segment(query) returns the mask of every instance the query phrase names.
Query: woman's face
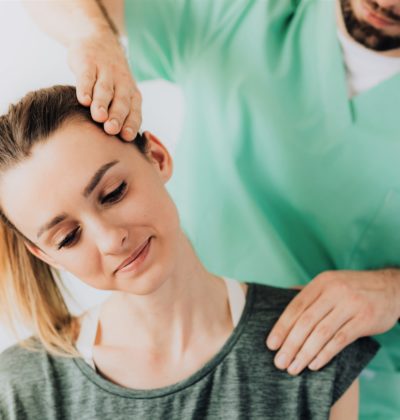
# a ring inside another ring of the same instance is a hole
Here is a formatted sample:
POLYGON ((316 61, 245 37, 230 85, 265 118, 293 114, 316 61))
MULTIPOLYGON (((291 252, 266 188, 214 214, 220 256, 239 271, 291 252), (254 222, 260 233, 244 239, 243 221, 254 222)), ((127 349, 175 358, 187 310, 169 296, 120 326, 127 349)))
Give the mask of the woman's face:
POLYGON ((151 134, 145 133, 150 142, 147 159, 131 144, 122 142, 108 135, 91 123, 73 120, 66 123, 45 141, 34 146, 30 157, 4 173, 0 180, 0 193, 2 209, 10 220, 22 234, 36 245, 27 245, 32 253, 53 266, 67 270, 91 286, 101 289, 126 291, 137 294, 147 294, 159 287, 174 269, 181 232, 176 209, 164 186, 172 171, 171 158, 162 144, 151 134))

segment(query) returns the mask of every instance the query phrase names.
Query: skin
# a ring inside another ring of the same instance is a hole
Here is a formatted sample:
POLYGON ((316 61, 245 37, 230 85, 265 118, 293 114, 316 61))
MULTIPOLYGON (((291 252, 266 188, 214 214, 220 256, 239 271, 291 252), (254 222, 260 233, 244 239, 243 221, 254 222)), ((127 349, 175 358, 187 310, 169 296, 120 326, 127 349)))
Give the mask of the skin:
MULTIPOLYGON (((361 21, 363 21, 380 30, 383 35, 386 35, 396 37, 400 36, 400 22, 396 20, 391 21, 393 19, 398 19, 400 16, 400 2, 397 0, 377 0, 373 1, 363 0, 350 0, 355 16, 361 21), (371 11, 376 13, 381 17, 390 21, 386 24, 378 22, 369 15, 371 11), (392 17, 391 15, 396 15, 392 17)), ((395 54, 399 54, 398 50, 395 54)))
POLYGON ((387 1, 378 2, 374 0, 340 0, 337 4, 338 25, 341 31, 348 36, 365 47, 376 51, 381 54, 395 57, 399 57, 400 51, 400 11, 398 1, 387 1))
POLYGON ((156 137, 147 132, 150 148, 146 160, 132 144, 117 141, 89 122, 74 121, 66 124, 58 130, 46 141, 34 146, 32 156, 7 171, 0 179, 1 207, 12 222, 33 244, 26 242, 28 249, 36 256, 57 269, 67 270, 92 287, 114 291, 102 306, 94 356, 95 364, 104 376, 121 385, 145 389, 168 385, 186 377, 200 368, 221 348, 233 330, 225 285, 221 279, 207 272, 198 259, 180 227, 177 211, 164 186, 172 173, 172 161, 167 151, 156 137), (114 271, 142 243, 152 237, 147 258, 136 272, 123 273, 114 271), (115 160, 119 162, 109 168, 91 194, 86 197, 82 194, 90 180, 100 167, 115 160), (65 219, 38 237, 41 227, 60 214, 66 214, 65 219), (122 182, 126 182, 127 188, 117 201, 105 203, 104 199, 118 189, 122 182), (62 249, 58 247, 78 226, 80 234, 62 249), (23 195, 14 192, 24 191, 23 195))
MULTIPOLYGON (((61 127, 46 141, 33 146, 32 155, 0 176, 0 191, 2 209, 11 221, 30 242, 25 243, 31 253, 57 269, 65 269, 92 287, 114 291, 102 306, 93 355, 96 368, 112 382, 126 387, 149 389, 170 385, 193 374, 220 350, 232 332, 233 328, 225 285, 221 279, 207 272, 198 259, 180 227, 177 211, 164 186, 172 174, 172 159, 162 144, 152 133, 145 133, 149 141, 149 152, 145 158, 132 145, 118 141, 88 122, 72 120, 61 127), (135 273, 115 273, 115 269, 149 236, 152 242, 147 258, 135 273), (111 162, 93 191, 86 196, 82 193, 95 173, 111 162), (46 231, 42 229, 59 214, 65 215, 64 219, 46 231), (115 194, 122 182, 126 182, 127 188, 115 200, 115 194), (79 233, 75 240, 71 235, 79 227, 79 233), (104 200, 112 194, 113 202, 104 200), (65 237, 71 238, 66 246, 65 237)), ((342 419, 345 412, 347 419, 356 419, 358 407, 358 386, 356 381, 332 408, 330 420, 342 419)), ((248 286, 242 285, 245 293, 248 286)))
MULTIPOLYGON (((373 271, 329 271, 321 273, 306 286, 284 312, 267 338, 266 344, 270 350, 278 351, 275 361, 277 368, 286 369, 293 375, 300 373, 307 365, 310 369, 319 369, 329 362, 340 350, 361 336, 377 334, 387 331, 400 319, 400 271, 392 268, 373 271)), ((41 10, 35 2, 36 19, 47 31, 67 45, 71 60, 81 64, 72 67, 77 79, 79 99, 88 94, 91 98, 91 108, 94 119, 98 120, 97 108, 101 105, 110 112, 109 103, 117 104, 119 101, 116 95, 112 101, 112 92, 132 92, 132 79, 126 76, 128 72, 127 66, 121 57, 121 51, 113 47, 116 38, 104 29, 104 20, 100 23, 99 11, 93 2, 77 1, 74 10, 80 10, 79 19, 71 20, 67 24, 75 24, 74 31, 57 26, 64 19, 67 12, 67 2, 59 1, 56 6, 47 6, 41 10), (105 90, 96 74, 104 74, 105 90), (90 34, 78 35, 89 27, 94 29, 90 34), (118 67, 112 66, 114 62, 119 63, 118 67), (86 21, 86 25, 79 24, 86 21), (114 86, 114 90, 108 88, 114 86)), ((383 24, 368 14, 373 3, 373 11, 382 17, 392 14, 400 16, 400 0, 350 0, 350 5, 355 15, 359 20, 372 26, 386 36, 400 36, 400 23, 383 24)), ((123 20, 123 0, 103 0, 104 4, 120 33, 124 33, 123 20)), ((120 102, 121 110, 118 118, 121 123, 128 112, 133 115, 139 112, 139 103, 132 97, 124 104, 120 102)), ((349 36, 343 22, 340 9, 338 8, 338 27, 349 36)), ((383 55, 400 56, 399 48, 390 51, 376 52, 383 55)), ((110 132, 109 127, 105 125, 105 130, 110 132)))
POLYGON ((95 1, 79 0, 62 0, 47 2, 39 2, 28 0, 23 0, 23 4, 28 12, 44 31, 64 45, 68 52, 68 63, 76 78, 77 98, 82 105, 90 106, 92 116, 95 121, 104 123, 104 129, 108 134, 115 135, 119 133, 124 140, 130 141, 134 139, 140 127, 142 119, 141 111, 142 97, 131 72, 122 47, 118 39, 118 35, 125 35, 122 0, 111 0, 103 1, 115 24, 119 34, 113 32, 95 1))

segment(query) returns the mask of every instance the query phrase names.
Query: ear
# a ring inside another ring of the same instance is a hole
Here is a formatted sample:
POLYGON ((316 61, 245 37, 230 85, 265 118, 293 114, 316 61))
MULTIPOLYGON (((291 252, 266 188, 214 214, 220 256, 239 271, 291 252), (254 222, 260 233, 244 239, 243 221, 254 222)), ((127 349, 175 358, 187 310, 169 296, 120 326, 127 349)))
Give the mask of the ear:
POLYGON ((146 138, 148 142, 148 150, 147 154, 148 158, 155 167, 165 184, 171 177, 173 170, 173 162, 171 157, 167 149, 157 137, 151 133, 146 130, 143 134, 146 138))
POLYGON ((30 242, 26 241, 24 241, 25 246, 31 254, 32 254, 36 257, 49 265, 54 268, 61 270, 63 270, 63 267, 58 264, 54 261, 54 259, 49 256, 43 251, 38 247, 30 242))

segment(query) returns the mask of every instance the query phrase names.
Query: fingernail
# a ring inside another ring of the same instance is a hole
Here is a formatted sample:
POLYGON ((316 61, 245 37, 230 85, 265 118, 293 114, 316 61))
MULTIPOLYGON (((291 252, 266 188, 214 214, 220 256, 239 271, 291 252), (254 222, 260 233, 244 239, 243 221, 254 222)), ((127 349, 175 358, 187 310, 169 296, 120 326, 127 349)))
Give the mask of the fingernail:
POLYGON ((119 128, 119 124, 118 120, 114 119, 112 119, 111 121, 110 119, 110 124, 114 126, 114 128, 118 129, 119 128))
POLYGON ((83 96, 85 97, 83 98, 85 102, 91 102, 91 98, 90 95, 87 94, 83 96))
POLYGON ((319 365, 318 361, 315 360, 311 362, 308 366, 309 369, 312 370, 318 370, 319 366, 319 365))
POLYGON ((279 346, 279 338, 276 336, 272 336, 268 338, 267 343, 268 348, 272 350, 276 350, 279 346))
POLYGON ((285 369, 287 364, 287 355, 284 353, 280 354, 279 353, 275 360, 275 365, 280 369, 285 369))
POLYGON ((99 108, 98 106, 98 111, 100 111, 102 113, 107 114, 107 113, 106 109, 102 106, 100 106, 99 108))
POLYGON ((124 128, 123 130, 123 134, 125 137, 132 138, 134 133, 132 129, 128 127, 129 128, 124 128))
POLYGON ((288 369, 288 373, 292 375, 296 375, 300 369, 299 370, 300 366, 300 362, 295 360, 289 367, 288 369))

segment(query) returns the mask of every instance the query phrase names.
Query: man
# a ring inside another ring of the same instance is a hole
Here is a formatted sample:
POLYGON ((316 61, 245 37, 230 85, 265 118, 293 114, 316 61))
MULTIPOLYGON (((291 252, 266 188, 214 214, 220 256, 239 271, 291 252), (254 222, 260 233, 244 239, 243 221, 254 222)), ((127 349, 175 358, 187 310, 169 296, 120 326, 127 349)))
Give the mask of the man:
MULTIPOLYGON (((186 228, 201 258, 212 271, 241 279, 285 286, 311 281, 288 307, 266 341, 270 349, 279 349, 274 362, 278 367, 296 375, 307 366, 311 369, 319 369, 345 346, 360 336, 385 333, 377 338, 384 346, 361 379, 361 418, 400 418, 400 328, 396 322, 400 315, 400 247, 400 147, 397 110, 400 97, 400 0, 289 0, 227 1, 161 0, 127 1, 125 5, 111 0, 104 6, 121 33, 125 14, 131 67, 138 80, 162 78, 181 84, 186 100, 186 120, 182 138, 177 150, 175 178, 172 190, 186 228), (210 231, 202 232, 204 221, 215 235, 209 243, 210 231), (214 206, 211 214, 208 204, 211 200, 214 206)), ((93 2, 60 2, 49 3, 43 11, 36 2, 30 9, 52 34, 67 45, 71 67, 76 73, 80 102, 90 105, 94 119, 105 123, 105 130, 111 134, 118 132, 127 140, 132 139, 140 124, 140 101, 135 84, 129 76, 123 52, 100 8, 93 2)))

